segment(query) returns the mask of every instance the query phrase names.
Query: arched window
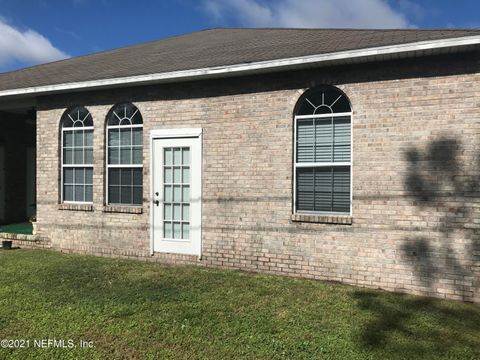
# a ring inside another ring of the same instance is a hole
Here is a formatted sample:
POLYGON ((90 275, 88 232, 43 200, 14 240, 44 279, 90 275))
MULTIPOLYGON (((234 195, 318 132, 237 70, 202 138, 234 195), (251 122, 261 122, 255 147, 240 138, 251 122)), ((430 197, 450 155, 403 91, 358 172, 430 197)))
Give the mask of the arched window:
POLYGON ((62 147, 62 167, 61 171, 62 185, 62 202, 71 203, 92 203, 93 199, 93 120, 91 115, 87 109, 83 107, 76 107, 66 111, 62 117, 61 129, 62 147))
POLYGON ((351 214, 351 108, 348 98, 339 90, 331 86, 309 89, 298 101, 295 112, 295 144, 294 179, 295 185, 294 206, 295 212, 302 213, 351 214))
POLYGON ((143 199, 143 178, 142 174, 143 160, 143 122, 142 117, 137 107, 130 103, 122 103, 116 105, 112 108, 107 116, 107 185, 108 189, 107 194, 107 204, 116 205, 130 205, 137 206, 142 205, 143 199))

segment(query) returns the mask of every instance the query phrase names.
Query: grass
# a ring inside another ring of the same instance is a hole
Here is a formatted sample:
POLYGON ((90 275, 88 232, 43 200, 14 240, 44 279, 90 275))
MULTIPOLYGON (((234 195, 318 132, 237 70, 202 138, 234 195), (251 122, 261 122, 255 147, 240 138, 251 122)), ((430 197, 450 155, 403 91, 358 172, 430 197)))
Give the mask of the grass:
POLYGON ((27 223, 10 224, 6 225, 0 225, 0 232, 18 234, 24 234, 31 235, 33 230, 32 224, 29 222, 25 222, 27 223))
POLYGON ((480 359, 480 306, 370 290, 323 282, 187 266, 170 267, 144 262, 109 259, 36 250, 0 251, 0 339, 65 339, 93 341, 94 349, 27 348, 19 349, 0 349, 0 359, 76 359, 80 358, 99 359, 314 359, 480 359))

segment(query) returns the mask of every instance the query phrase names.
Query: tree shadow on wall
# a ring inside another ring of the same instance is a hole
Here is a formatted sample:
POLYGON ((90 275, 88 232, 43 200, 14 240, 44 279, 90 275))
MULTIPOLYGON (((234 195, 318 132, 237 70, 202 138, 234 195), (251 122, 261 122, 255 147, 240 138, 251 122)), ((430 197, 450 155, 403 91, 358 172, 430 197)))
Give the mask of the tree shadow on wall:
MULTIPOLYGON (((439 287, 447 289, 463 299, 471 301, 474 289, 479 285, 474 273, 474 265, 479 263, 480 251, 479 224, 474 222, 479 216, 480 158, 475 153, 475 161, 465 160, 474 158, 461 145, 456 138, 444 136, 434 140, 422 151, 415 147, 408 148, 405 154, 407 173, 404 183, 407 197, 412 200, 425 224, 421 234, 408 236, 400 247, 402 259, 411 269, 417 281, 418 287, 425 294, 436 294, 439 287), (464 248, 462 252, 457 249, 460 243, 464 248)), ((405 296, 386 302, 370 292, 359 291, 354 294, 360 307, 372 316, 368 325, 360 330, 360 341, 365 347, 372 348, 396 347, 400 345, 399 337, 410 335, 419 340, 419 343, 411 343, 407 346, 403 346, 403 352, 415 348, 419 356, 429 348, 443 352, 454 346, 479 346, 478 340, 473 342, 465 332, 480 333, 478 313, 465 314, 469 307, 455 307, 434 299, 405 296), (431 317, 438 325, 427 330, 409 327, 415 317, 431 317), (448 328, 455 329, 455 341, 447 339, 448 328), (458 323, 459 318, 465 327, 458 323)))
POLYGON ((478 254, 480 250, 479 227, 473 220, 480 214, 477 209, 480 187, 480 178, 478 170, 480 165, 480 157, 476 156, 475 162, 467 163, 466 159, 473 158, 464 151, 459 141, 451 137, 442 137, 431 142, 423 153, 413 146, 404 153, 408 164, 405 186, 408 196, 414 200, 414 204, 426 214, 426 230, 440 234, 431 239, 422 236, 407 238, 401 248, 405 260, 412 268, 414 274, 429 291, 436 292, 433 287, 439 279, 445 286, 454 291, 465 300, 472 298, 474 276, 473 267, 478 260, 478 254), (464 241, 465 247, 462 253, 456 253, 453 243, 464 241))

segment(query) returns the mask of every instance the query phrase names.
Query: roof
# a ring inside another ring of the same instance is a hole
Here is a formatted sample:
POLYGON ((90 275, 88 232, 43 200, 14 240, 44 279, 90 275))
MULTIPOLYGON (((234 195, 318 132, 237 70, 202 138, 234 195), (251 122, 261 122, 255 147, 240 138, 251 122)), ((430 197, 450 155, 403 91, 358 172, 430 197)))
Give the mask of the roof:
POLYGON ((480 29, 448 30, 420 30, 416 29, 402 30, 315 29, 250 29, 223 28, 202 31, 99 53, 58 61, 0 74, 0 96, 11 95, 13 89, 36 88, 60 84, 77 83, 152 74, 162 74, 190 70, 233 66, 240 64, 249 64, 282 59, 299 58, 312 55, 333 54, 346 51, 375 48, 395 45, 471 37, 480 39, 480 29))

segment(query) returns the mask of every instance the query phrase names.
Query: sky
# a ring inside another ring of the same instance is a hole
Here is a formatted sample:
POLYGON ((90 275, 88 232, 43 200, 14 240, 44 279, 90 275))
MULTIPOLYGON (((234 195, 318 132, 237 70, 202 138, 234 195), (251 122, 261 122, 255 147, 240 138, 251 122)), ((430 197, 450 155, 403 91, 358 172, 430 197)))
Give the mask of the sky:
POLYGON ((215 27, 248 27, 387 28, 480 28, 480 1, 476 0, 267 0, 58 0, 0 0, 0 73, 34 65, 111 49, 215 27))

